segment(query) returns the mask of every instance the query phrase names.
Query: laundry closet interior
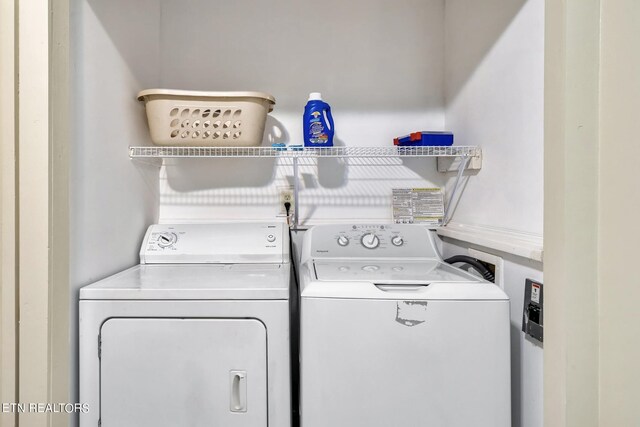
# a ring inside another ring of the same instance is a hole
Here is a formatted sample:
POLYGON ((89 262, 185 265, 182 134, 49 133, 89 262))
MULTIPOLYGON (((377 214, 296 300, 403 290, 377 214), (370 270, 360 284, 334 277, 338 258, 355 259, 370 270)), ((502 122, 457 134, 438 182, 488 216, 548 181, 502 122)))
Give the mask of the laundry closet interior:
MULTIPOLYGON (((298 196, 293 258, 298 257, 305 230, 318 224, 391 223, 392 189, 444 187, 446 201, 456 187, 457 171, 440 172, 436 157, 326 157, 301 159, 295 176, 292 163, 275 157, 251 158, 196 156, 161 158, 132 157, 130 147, 152 146, 143 104, 135 98, 142 89, 159 88, 211 91, 261 91, 275 96, 274 110, 268 114, 262 146, 270 147, 272 143, 302 144, 302 112, 310 92, 320 92, 331 105, 336 128, 334 146, 349 148, 392 147, 394 137, 422 130, 452 131, 456 146, 478 147, 482 161, 462 174, 448 224, 437 231, 442 256, 488 254, 497 257, 496 283, 509 295, 511 323, 511 410, 513 427, 542 427, 542 344, 521 333, 526 278, 542 282, 544 32, 544 0, 366 0, 313 2, 306 0, 240 1, 198 0, 72 0, 70 21, 71 93, 70 195, 71 253, 70 275, 71 337, 78 337, 78 294, 81 287, 137 264, 144 233, 151 224, 257 221, 284 221, 280 192, 297 185, 298 196)), ((72 398, 78 399, 78 340, 72 341, 72 398)))

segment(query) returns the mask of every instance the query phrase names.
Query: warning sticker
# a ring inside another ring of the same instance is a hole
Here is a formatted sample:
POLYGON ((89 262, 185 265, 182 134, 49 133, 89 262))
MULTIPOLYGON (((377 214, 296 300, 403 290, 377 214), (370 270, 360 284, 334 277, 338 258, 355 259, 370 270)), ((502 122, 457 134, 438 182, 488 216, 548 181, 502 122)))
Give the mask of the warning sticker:
POLYGON ((401 224, 404 223, 411 224, 413 223, 426 224, 437 226, 442 225, 444 214, 444 195, 441 188, 412 188, 408 189, 392 189, 392 198, 393 222, 401 224))
POLYGON ((540 285, 535 283, 532 283, 531 290, 531 301, 540 304, 540 285))

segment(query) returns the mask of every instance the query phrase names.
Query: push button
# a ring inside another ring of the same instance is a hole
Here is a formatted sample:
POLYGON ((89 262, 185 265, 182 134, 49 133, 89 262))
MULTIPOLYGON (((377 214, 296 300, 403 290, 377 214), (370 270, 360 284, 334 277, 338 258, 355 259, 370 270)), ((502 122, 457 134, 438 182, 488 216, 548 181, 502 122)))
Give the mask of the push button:
POLYGON ((267 237, 267 241, 270 242, 274 242, 276 239, 275 235, 271 234, 270 233, 267 237))

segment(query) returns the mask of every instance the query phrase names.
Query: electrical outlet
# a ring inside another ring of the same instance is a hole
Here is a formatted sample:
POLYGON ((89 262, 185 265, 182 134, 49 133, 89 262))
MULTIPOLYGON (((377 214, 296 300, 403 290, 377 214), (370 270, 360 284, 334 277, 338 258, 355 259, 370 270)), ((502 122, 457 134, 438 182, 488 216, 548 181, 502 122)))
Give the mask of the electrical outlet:
POLYGON ((495 279, 494 284, 498 286, 504 290, 504 263, 503 258, 495 255, 484 252, 479 251, 475 249, 469 248, 468 252, 470 256, 490 265, 490 267, 493 266, 493 271, 495 279))
POLYGON ((524 306, 522 324, 522 331, 531 337, 543 343, 543 287, 542 283, 530 279, 526 279, 525 285, 524 306))
POLYGON ((294 190, 292 186, 290 187, 283 187, 279 188, 279 203, 280 209, 279 214, 285 216, 286 214, 286 210, 284 206, 285 203, 288 202, 292 205, 289 211, 289 214, 292 215, 294 211, 294 190))

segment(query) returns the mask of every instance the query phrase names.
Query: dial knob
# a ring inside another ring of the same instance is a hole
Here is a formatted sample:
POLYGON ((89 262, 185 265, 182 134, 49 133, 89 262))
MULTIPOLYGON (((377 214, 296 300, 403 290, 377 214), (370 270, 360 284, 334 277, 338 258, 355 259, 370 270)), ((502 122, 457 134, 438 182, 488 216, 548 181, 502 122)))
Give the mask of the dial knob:
POLYGON ((345 236, 339 236, 337 240, 337 243, 341 246, 347 246, 349 243, 349 238, 345 236))
POLYGON ((159 246, 163 248, 168 247, 174 244, 177 240, 177 236, 173 233, 162 233, 158 238, 157 242, 159 246))
POLYGON ((374 249, 378 247, 380 243, 379 238, 373 233, 367 233, 362 236, 361 241, 362 245, 366 248, 370 249, 374 249))
POLYGON ((403 238, 400 236, 394 236, 392 239, 392 244, 395 246, 402 246, 404 242, 403 238))

